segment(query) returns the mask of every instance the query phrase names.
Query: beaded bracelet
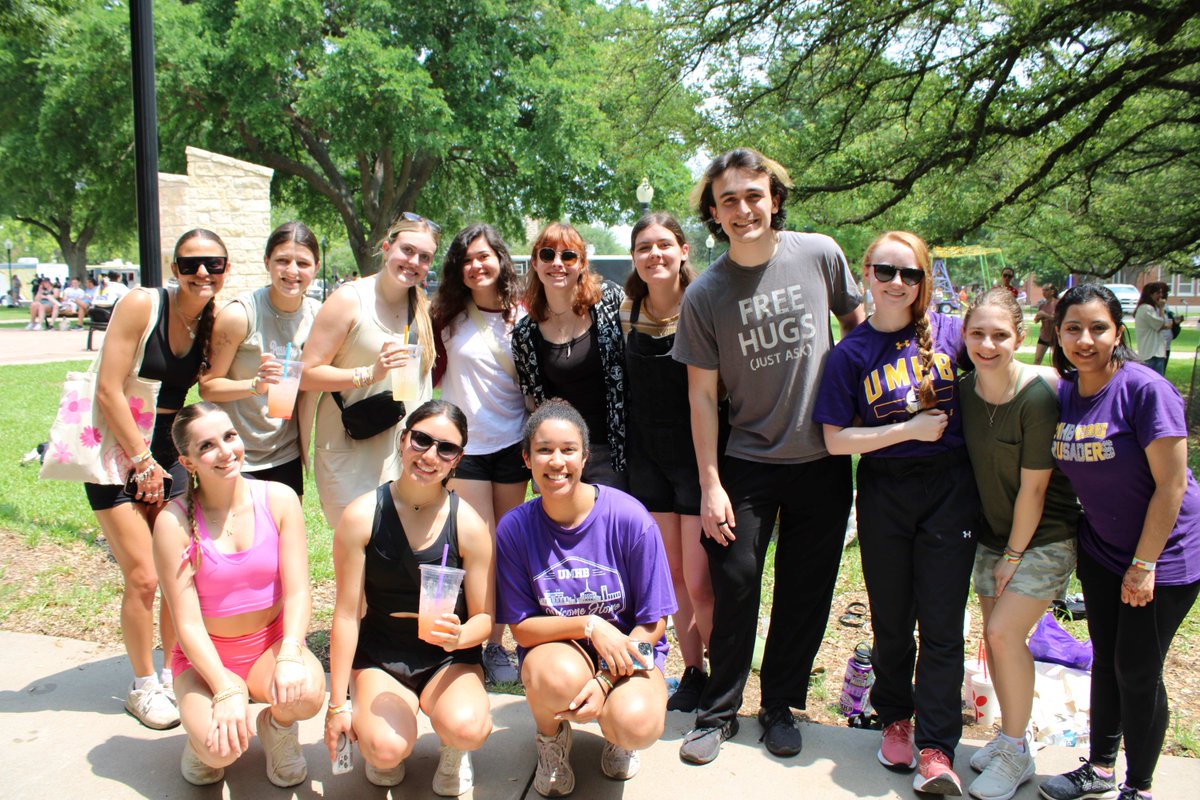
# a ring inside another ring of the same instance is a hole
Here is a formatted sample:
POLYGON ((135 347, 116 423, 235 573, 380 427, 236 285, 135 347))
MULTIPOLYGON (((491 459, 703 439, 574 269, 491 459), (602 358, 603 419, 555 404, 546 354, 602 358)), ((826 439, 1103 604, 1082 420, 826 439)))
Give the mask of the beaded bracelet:
POLYGON ((214 707, 219 703, 242 693, 242 689, 237 686, 231 686, 215 694, 212 699, 212 704, 214 707))
POLYGON ((608 689, 605 693, 606 695, 614 689, 614 684, 612 682, 604 672, 599 671, 594 675, 594 679, 599 683, 603 685, 607 685, 608 689))
POLYGON ((144 470, 134 473, 134 481, 140 484, 145 481, 152 473, 156 465, 152 458, 144 470))
POLYGON ((283 663, 290 663, 303 664, 304 660, 301 655, 280 654, 275 659, 276 664, 283 663))

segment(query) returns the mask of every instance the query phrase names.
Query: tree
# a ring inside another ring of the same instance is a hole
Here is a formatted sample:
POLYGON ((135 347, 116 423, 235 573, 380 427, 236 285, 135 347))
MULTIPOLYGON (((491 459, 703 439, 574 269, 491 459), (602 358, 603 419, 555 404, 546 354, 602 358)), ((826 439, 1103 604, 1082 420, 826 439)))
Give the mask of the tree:
POLYGON ((377 0, 200 0, 194 50, 185 42, 168 58, 182 88, 178 96, 160 96, 160 107, 192 120, 191 129, 212 147, 275 168, 289 205, 319 214, 319 202, 333 208, 344 226, 360 272, 371 272, 374 247, 400 211, 418 211, 450 227, 469 218, 489 218, 511 234, 521 230, 523 218, 572 218, 611 222, 624 216, 643 171, 681 197, 688 179, 684 161, 694 125, 694 104, 685 92, 676 92, 652 109, 634 106, 643 98, 658 98, 662 74, 650 51, 628 46, 636 30, 652 27, 649 11, 582 0, 414 0, 399 4, 377 0))
POLYGON ((1069 269, 1109 275, 1122 268, 1162 264, 1188 269, 1200 243, 1200 208, 1190 199, 1200 165, 1200 6, 1185 0, 1151 0, 1122 4, 1093 0, 754 0, 678 0, 673 5, 677 64, 682 70, 706 65, 709 85, 724 101, 715 114, 715 143, 766 139, 796 172, 798 198, 829 223, 847 225, 910 224, 945 242, 977 237, 986 225, 995 234, 1025 238, 1069 269))

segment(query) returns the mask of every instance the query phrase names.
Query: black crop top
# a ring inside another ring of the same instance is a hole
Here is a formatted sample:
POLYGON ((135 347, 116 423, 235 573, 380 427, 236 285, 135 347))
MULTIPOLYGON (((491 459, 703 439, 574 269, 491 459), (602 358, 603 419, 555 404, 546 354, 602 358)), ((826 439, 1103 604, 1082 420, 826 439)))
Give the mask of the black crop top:
POLYGON ((159 408, 180 409, 184 405, 188 391, 195 384, 203 354, 195 342, 187 353, 181 357, 176 356, 171 349, 169 341, 170 304, 171 294, 166 288, 159 288, 160 298, 158 321, 147 340, 139 376, 147 379, 161 381, 161 386, 157 403, 159 408))

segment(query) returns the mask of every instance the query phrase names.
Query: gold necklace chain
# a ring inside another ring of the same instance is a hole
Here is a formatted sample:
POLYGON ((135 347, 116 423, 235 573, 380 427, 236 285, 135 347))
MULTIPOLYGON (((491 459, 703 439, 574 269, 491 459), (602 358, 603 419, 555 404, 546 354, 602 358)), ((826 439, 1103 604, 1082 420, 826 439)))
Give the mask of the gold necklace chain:
POLYGON ((1008 402, 1015 398, 1015 389, 1023 370, 1018 366, 1015 371, 1011 382, 1000 402, 993 406, 981 397, 988 415, 988 419, 989 429, 993 426, 995 416, 999 409, 1002 405, 1007 407, 1008 402))

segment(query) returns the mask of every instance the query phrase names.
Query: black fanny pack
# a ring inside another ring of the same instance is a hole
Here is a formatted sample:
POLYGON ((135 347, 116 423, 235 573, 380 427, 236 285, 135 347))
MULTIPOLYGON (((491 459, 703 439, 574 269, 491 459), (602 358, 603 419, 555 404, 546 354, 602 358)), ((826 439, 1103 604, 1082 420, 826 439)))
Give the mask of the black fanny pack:
POLYGON ((404 402, 395 400, 389 389, 347 406, 338 391, 331 393, 341 412, 342 423, 349 437, 355 440, 369 439, 394 426, 406 415, 404 402))

